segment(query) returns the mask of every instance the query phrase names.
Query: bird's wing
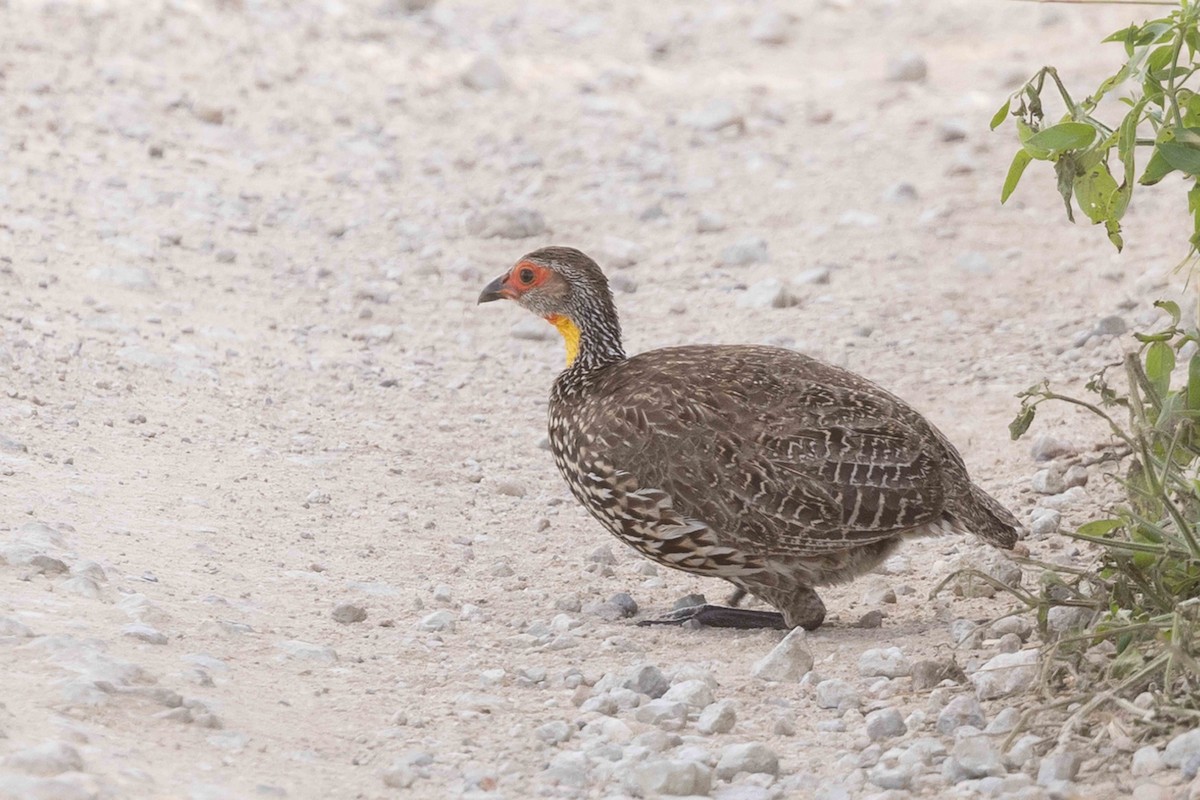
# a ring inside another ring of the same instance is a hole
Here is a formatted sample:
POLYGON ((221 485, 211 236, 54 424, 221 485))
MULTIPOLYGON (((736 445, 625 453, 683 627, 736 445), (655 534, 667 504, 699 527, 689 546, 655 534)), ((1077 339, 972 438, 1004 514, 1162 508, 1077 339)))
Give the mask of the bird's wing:
POLYGON ((815 555, 869 544, 937 520, 943 515, 944 495, 941 467, 945 455, 937 440, 905 418, 916 412, 895 413, 893 397, 872 386, 841 386, 792 378, 766 392, 751 377, 677 386, 669 373, 620 393, 619 404, 597 399, 591 411, 595 441, 589 451, 603 453, 611 467, 627 475, 629 485, 663 492, 681 518, 703 521, 723 542, 728 536, 752 553, 791 555, 815 555))

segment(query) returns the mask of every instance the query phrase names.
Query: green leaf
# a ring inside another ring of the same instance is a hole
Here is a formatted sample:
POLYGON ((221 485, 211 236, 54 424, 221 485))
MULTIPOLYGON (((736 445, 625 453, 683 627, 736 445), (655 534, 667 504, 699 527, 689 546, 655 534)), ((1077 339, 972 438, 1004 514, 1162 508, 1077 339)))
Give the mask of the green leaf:
POLYGON ((1110 220, 1114 222, 1119 221, 1124 215, 1128 207, 1131 198, 1132 190, 1132 184, 1128 183, 1122 183, 1113 198, 1110 216, 1110 220))
POLYGON ((1152 50, 1146 61, 1146 66, 1150 71, 1155 72, 1162 70, 1172 62, 1172 56, 1174 51, 1173 44, 1164 44, 1152 50))
POLYGON ((1026 168, 1033 159, 1032 157, 1025 149, 1016 151, 1003 185, 1001 197, 1001 204, 1005 203, 1015 189, 1026 168))
POLYGON ((1119 222, 1114 219, 1110 219, 1105 222, 1107 236, 1110 241, 1115 247, 1119 254, 1123 249, 1124 243, 1119 222))
POLYGON ((1096 136, 1096 128, 1085 123, 1073 122, 1066 122, 1048 127, 1033 134, 1023 145, 1036 158, 1043 158, 1040 153, 1049 153, 1051 157, 1055 157, 1067 151, 1084 149, 1090 145, 1096 136))
POLYGON ((1145 360, 1146 375, 1160 398, 1165 398, 1169 391, 1171 376, 1175 366, 1175 357, 1174 350, 1167 344, 1163 342, 1153 342, 1147 349, 1145 360))
POLYGON ((1166 162, 1173 168, 1193 176, 1200 176, 1200 147, 1180 141, 1160 142, 1156 147, 1156 152, 1161 153, 1166 162))
POLYGON ((1095 520, 1084 524, 1077 529, 1077 533, 1082 535, 1102 537, 1123 526, 1124 522, 1120 519, 1107 519, 1095 520))
POLYGON ((1139 27, 1135 24, 1131 24, 1129 27, 1118 30, 1102 40, 1102 43, 1119 42, 1123 43, 1132 41, 1139 31, 1139 27))
POLYGON ((1200 410, 1200 353, 1196 353, 1189 359, 1186 407, 1190 410, 1200 410))
POLYGON ((1098 163, 1075 177, 1073 183, 1075 198, 1081 211, 1094 223, 1106 222, 1110 217, 1114 198, 1118 189, 1117 184, 1104 163, 1098 163))
POLYGON ((1016 440, 1026 433, 1034 420, 1036 413, 1036 406, 1030 405, 1023 405, 1020 411, 1014 419, 1009 425, 1010 436, 1012 440, 1016 440))
POLYGON ((1141 120, 1147 99, 1143 97, 1134 104, 1123 119, 1118 129, 1118 153, 1124 167, 1123 185, 1131 185, 1135 179, 1135 154, 1137 146, 1137 130, 1141 120))
POLYGON ((1012 98, 1010 97, 992 117, 990 123, 990 129, 994 130, 1005 121, 1008 115, 1010 110, 1012 98))
POLYGON ((1176 302, 1168 300, 1158 300, 1152 305, 1166 312, 1170 315, 1172 322, 1172 326, 1177 326, 1181 319, 1181 311, 1179 306, 1176 302))
POLYGON ((1154 185, 1161 181, 1164 177, 1176 170, 1166 159, 1156 145, 1146 168, 1138 182, 1141 185, 1149 186, 1154 185))

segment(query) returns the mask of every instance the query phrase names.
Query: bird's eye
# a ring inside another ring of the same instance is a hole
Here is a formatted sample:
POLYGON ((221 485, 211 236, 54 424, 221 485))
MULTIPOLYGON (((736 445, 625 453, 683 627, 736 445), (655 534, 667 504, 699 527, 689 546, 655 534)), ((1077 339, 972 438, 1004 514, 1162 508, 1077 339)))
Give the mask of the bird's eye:
POLYGON ((535 276, 533 270, 528 268, 522 268, 519 273, 519 279, 521 283, 527 285, 533 282, 535 276))

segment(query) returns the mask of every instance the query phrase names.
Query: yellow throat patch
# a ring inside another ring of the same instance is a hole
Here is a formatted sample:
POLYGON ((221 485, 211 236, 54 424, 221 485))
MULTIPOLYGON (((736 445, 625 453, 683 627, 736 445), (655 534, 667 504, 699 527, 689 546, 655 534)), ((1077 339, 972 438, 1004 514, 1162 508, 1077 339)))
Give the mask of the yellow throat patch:
POLYGON ((546 316, 546 320, 556 327, 563 338, 566 348, 566 362, 568 367, 572 365, 578 355, 581 333, 579 329, 569 318, 559 315, 546 316))

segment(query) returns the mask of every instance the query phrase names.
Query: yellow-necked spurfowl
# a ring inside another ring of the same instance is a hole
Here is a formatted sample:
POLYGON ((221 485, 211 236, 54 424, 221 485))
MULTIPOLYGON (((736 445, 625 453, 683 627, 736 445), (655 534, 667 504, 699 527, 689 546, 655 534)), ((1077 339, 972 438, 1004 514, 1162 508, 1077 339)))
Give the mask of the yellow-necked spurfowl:
POLYGON ((608 281, 594 260, 573 248, 549 247, 528 254, 481 292, 479 303, 508 298, 552 323, 566 341, 567 367, 554 382, 549 405, 549 437, 556 464, 578 501, 618 538, 655 562, 691 573, 722 578, 736 586, 734 604, 747 591, 783 613, 707 605, 681 610, 660 621, 735 627, 819 627, 826 611, 813 587, 850 580, 881 563, 906 537, 968 531, 996 546, 1011 550, 1017 538, 1018 523, 1005 508, 970 480, 960 454, 939 430, 899 399, 860 376, 789 350, 763 346, 681 346, 626 357, 608 281))

